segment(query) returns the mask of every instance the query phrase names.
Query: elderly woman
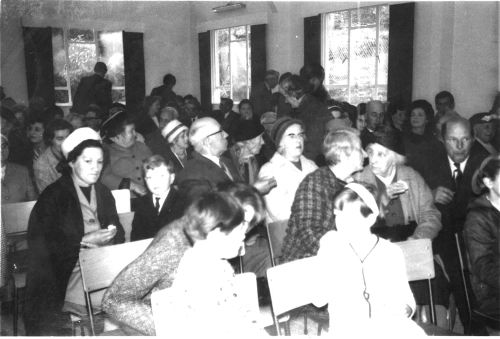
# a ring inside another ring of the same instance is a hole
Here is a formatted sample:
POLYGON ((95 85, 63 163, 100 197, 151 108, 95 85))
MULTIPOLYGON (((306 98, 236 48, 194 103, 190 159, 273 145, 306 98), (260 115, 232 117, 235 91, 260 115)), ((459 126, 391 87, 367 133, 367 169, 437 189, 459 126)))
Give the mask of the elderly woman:
POLYGON ((69 334, 64 332, 65 323, 70 317, 61 311, 77 308, 85 310, 85 301, 83 295, 78 261, 79 253, 86 248, 92 248, 124 241, 124 232, 117 215, 114 198, 108 189, 98 182, 103 162, 103 150, 99 135, 90 128, 81 128, 74 131, 62 144, 62 150, 67 166, 62 177, 45 189, 32 210, 28 228, 28 272, 26 281, 25 321, 26 335, 54 335, 69 334))
POLYGON ((189 157, 188 156, 189 141, 188 140, 188 128, 178 120, 174 119, 166 124, 166 126, 162 129, 161 133, 163 138, 168 142, 168 146, 163 152, 167 161, 171 161, 174 166, 174 172, 177 173, 183 169, 185 164, 189 157))
MULTIPOLYGON (((103 309, 114 319, 123 324, 122 328, 128 333, 154 335, 155 330, 150 300, 152 291, 160 290, 171 287, 180 261, 186 251, 190 248, 192 244, 186 234, 185 229, 190 222, 191 215, 187 215, 173 222, 160 230, 147 250, 121 272, 106 292, 103 299, 103 309)), ((253 188, 244 184, 229 183, 222 191, 236 198, 245 212, 245 220, 249 222, 249 229, 260 223, 264 217, 264 203, 259 193, 253 188)))
POLYGON ((464 239, 469 256, 472 276, 471 283, 477 303, 477 309, 488 316, 500 321, 500 276, 499 272, 500 262, 499 244, 500 212, 500 155, 487 157, 476 172, 473 182, 473 189, 484 193, 469 205, 467 217, 464 227, 464 239))
POLYGON ((316 164, 302 155, 304 148, 304 127, 302 121, 288 117, 284 117, 276 121, 271 130, 271 137, 277 147, 277 151, 268 163, 264 164, 259 173, 259 178, 276 178, 277 185, 264 197, 266 202, 267 210, 267 222, 273 222, 290 218, 291 208, 297 188, 306 175, 317 169, 316 164))
MULTIPOLYGON (((356 180, 373 185, 377 188, 376 199, 380 209, 380 214, 377 224, 372 227, 372 232, 393 242, 424 238, 433 239, 437 236, 442 227, 440 213, 434 204, 431 191, 421 176, 413 169, 404 165, 405 160, 401 141, 396 131, 388 127, 383 127, 376 130, 368 144, 366 150, 369 160, 369 165, 365 167, 363 171, 355 175, 356 180)), ((443 305, 448 305, 448 297, 442 273, 436 265, 437 277, 434 282, 436 286, 436 304, 443 305)), ((411 284, 418 305, 428 303, 427 291, 424 284, 411 284)))
POLYGON ((131 117, 127 115, 127 112, 122 110, 117 112, 103 123, 102 129, 107 142, 104 146, 107 156, 106 162, 101 181, 111 190, 122 188, 126 188, 130 190, 134 197, 145 195, 147 191, 145 187, 141 170, 142 162, 152 154, 149 148, 143 143, 136 140, 135 125, 131 117))

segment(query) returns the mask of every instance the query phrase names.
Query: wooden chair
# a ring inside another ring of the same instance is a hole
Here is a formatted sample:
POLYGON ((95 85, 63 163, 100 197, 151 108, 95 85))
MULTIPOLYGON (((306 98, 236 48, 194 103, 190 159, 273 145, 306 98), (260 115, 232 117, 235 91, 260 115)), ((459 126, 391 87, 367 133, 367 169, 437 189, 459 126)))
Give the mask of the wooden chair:
POLYGON ((26 284, 26 274, 23 262, 25 262, 27 244, 26 240, 29 218, 36 201, 23 202, 7 204, 2 205, 1 212, 1 218, 2 232, 5 232, 7 238, 9 254, 14 267, 11 277, 14 285, 13 294, 13 333, 16 337, 18 329, 18 316, 20 303, 19 294, 26 284))
POLYGON ((131 211, 131 194, 129 189, 119 189, 115 190, 112 190, 111 192, 115 200, 115 202, 117 213, 121 214, 122 213, 126 213, 131 211))
POLYGON ((433 295, 433 291, 431 281, 435 276, 433 252, 432 251, 432 243, 430 239, 419 239, 415 240, 411 240, 394 243, 402 249, 405 259, 408 281, 428 280, 429 296, 429 301, 431 320, 432 324, 436 325, 436 314, 433 295))
POLYGON ((130 242, 131 232, 132 228, 132 224, 134 217, 135 213, 133 212, 128 212, 124 213, 119 213, 118 216, 121 224, 124 230, 125 236, 125 242, 130 242))
MULTIPOLYGON (((314 285, 318 265, 316 263, 317 257, 309 257, 282 264, 268 269, 267 276, 272 304, 273 316, 277 334, 281 335, 281 329, 279 325, 279 317, 284 314, 305 305, 311 304, 315 300, 314 289, 309 287, 314 285)), ((322 323, 318 321, 318 335, 321 333, 322 323)), ((285 327, 285 333, 289 335, 289 324, 287 323, 285 327)))
POLYGON ((86 299, 88 316, 90 323, 92 335, 95 335, 94 316, 91 298, 91 293, 105 289, 112 283, 115 278, 126 266, 140 255, 151 243, 152 239, 146 239, 144 240, 86 250, 81 252, 79 260, 83 286, 83 290, 86 299))
POLYGON ((268 235, 271 257, 271 259, 273 266, 277 265, 279 263, 279 259, 281 255, 281 251, 283 243, 284 238, 286 234, 286 230, 288 226, 288 219, 274 222, 266 224, 267 235, 268 235))

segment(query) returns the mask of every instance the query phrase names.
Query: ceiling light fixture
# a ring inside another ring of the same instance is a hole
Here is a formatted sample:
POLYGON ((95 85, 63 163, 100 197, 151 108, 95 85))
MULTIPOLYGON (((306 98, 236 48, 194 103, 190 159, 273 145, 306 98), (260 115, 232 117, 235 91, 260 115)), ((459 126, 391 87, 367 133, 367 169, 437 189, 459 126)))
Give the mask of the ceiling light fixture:
POLYGON ((247 6, 243 3, 238 3, 230 2, 226 4, 225 5, 212 8, 212 10, 214 13, 218 13, 235 10, 244 8, 247 6))

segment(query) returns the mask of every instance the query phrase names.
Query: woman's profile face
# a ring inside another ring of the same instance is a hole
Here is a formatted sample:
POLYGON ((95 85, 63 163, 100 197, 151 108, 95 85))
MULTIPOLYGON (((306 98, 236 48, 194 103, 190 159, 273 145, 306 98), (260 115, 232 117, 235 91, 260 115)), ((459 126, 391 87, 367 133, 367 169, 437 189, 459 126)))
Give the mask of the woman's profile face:
POLYGON ((174 143, 175 144, 180 148, 183 149, 187 149, 189 145, 187 131, 188 130, 184 130, 175 138, 174 143))
POLYGON ((360 131, 362 131, 366 126, 366 115, 364 114, 362 115, 358 115, 356 122, 356 128, 360 131))
POLYGON ((250 154, 255 155, 259 154, 260 151, 264 143, 262 136, 262 134, 261 134, 256 137, 252 139, 246 141, 246 146, 250 154))
POLYGON ((155 100, 151 105, 149 109, 149 116, 153 117, 154 116, 159 112, 160 108, 160 102, 159 100, 155 100))
POLYGON ((252 119, 253 115, 253 112, 252 107, 250 104, 246 103, 241 106, 240 111, 241 118, 244 120, 248 120, 252 119))
POLYGON ((27 133, 27 134, 29 141, 33 144, 37 144, 42 142, 43 140, 44 127, 42 123, 38 122, 36 122, 28 126, 27 133))
POLYGON ((297 124, 292 124, 294 125, 289 126, 284 133, 279 146, 282 146, 282 155, 286 157, 288 156, 292 157, 296 157, 302 155, 304 148, 305 133, 301 125, 297 124))
POLYGON ((69 165, 72 169, 72 173, 82 184, 89 185, 96 183, 99 178, 103 165, 103 152, 101 148, 95 147, 89 147, 84 149, 82 153, 74 162, 70 162, 69 165))

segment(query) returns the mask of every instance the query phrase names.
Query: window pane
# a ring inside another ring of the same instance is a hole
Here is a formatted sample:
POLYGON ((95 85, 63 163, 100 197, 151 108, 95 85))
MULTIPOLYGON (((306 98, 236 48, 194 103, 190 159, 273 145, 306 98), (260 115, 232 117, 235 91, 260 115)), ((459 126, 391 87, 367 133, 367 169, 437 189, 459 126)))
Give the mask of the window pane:
POLYGON ((112 82, 113 86, 124 86, 125 84, 124 66, 123 43, 122 32, 98 32, 99 60, 103 62, 107 65, 108 71, 106 77, 112 82))
POLYGON ((246 26, 237 26, 239 27, 235 27, 231 28, 231 41, 240 40, 246 40, 247 34, 246 30, 246 26))
POLYGON ((376 7, 363 7, 351 11, 351 25, 354 27, 358 27, 370 25, 374 25, 377 23, 376 20, 376 7))
POLYGON ((328 56, 328 63, 325 71, 327 75, 326 79, 327 85, 348 85, 348 67, 349 63, 348 46, 348 24, 346 14, 348 12, 342 12, 336 13, 327 20, 327 27, 332 27, 328 32, 327 42, 328 56))
POLYGON ((64 42, 63 29, 53 28, 52 31, 52 42, 53 56, 54 78, 54 86, 58 87, 67 86, 66 69, 66 54, 64 46, 64 42))
POLYGON ((69 34, 69 41, 72 42, 78 42, 82 43, 85 42, 90 43, 94 42, 94 35, 93 30, 85 29, 70 29, 69 34))
POLYGON ((243 99, 247 98, 248 87, 247 78, 247 60, 246 41, 239 41, 237 42, 231 42, 231 51, 230 56, 231 68, 232 90, 232 96, 233 100, 238 102, 243 99))
POLYGON ((69 104, 69 92, 66 90, 56 90, 54 91, 55 97, 55 102, 58 104, 69 104))
POLYGON ((222 29, 216 31, 216 44, 215 48, 216 54, 216 62, 215 89, 216 93, 213 94, 213 101, 218 103, 221 97, 230 97, 231 78, 229 56, 229 29, 222 29))
POLYGON ((96 46, 93 44, 88 44, 70 43, 68 49, 70 63, 69 68, 69 72, 71 84, 71 91, 74 95, 79 82, 82 77, 93 73, 94 66, 97 61, 96 54, 96 46))
POLYGON ((379 18, 380 22, 379 35, 379 45, 378 76, 377 83, 383 85, 387 85, 388 79, 388 58, 389 36, 389 10, 388 6, 380 6, 379 18))
POLYGON ((125 103, 125 89, 112 89, 112 101, 114 102, 118 102, 125 103))
POLYGON ((350 71, 350 97, 351 101, 363 101, 368 100, 374 96, 376 92, 375 85, 375 73, 376 51, 377 47, 376 40, 376 27, 368 28, 353 29, 351 32, 351 48, 350 71))

